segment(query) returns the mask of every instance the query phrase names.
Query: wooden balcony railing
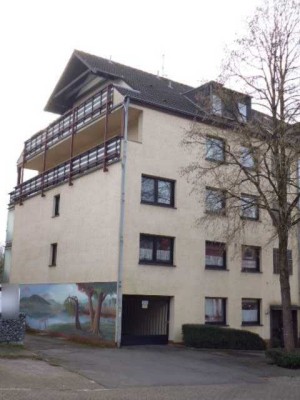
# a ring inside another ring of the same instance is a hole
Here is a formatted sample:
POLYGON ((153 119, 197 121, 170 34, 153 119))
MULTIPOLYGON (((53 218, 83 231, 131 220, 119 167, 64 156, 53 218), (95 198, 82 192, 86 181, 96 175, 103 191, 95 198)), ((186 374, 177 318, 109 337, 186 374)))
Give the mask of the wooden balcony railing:
POLYGON ((46 143, 48 148, 69 136, 71 137, 72 131, 77 131, 81 128, 100 116, 105 113, 107 109, 110 110, 113 104, 113 87, 110 85, 95 94, 78 106, 70 110, 53 122, 44 130, 40 131, 25 142, 24 153, 24 160, 25 162, 39 153, 44 149, 46 143))
POLYGON ((69 181, 70 177, 72 178, 78 176, 83 173, 96 167, 103 167, 105 161, 105 166, 120 160, 120 151, 121 137, 117 136, 108 140, 105 145, 104 143, 79 155, 74 157, 70 160, 50 169, 39 175, 16 186, 14 191, 10 193, 10 204, 15 204, 35 195, 41 193, 61 183, 69 181))

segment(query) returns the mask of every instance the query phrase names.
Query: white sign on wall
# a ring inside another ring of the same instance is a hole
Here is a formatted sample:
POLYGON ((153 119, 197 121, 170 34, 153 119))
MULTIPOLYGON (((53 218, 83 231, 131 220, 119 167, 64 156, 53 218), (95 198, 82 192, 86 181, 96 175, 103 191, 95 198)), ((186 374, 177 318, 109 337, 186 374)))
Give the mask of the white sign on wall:
POLYGON ((142 300, 142 309, 148 309, 149 301, 147 300, 142 300))

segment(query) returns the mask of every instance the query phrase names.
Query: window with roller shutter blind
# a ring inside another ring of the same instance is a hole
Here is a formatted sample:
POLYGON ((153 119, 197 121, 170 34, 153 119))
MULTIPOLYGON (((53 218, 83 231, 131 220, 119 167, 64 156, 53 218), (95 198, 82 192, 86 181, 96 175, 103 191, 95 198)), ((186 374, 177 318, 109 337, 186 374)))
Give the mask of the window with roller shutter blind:
POLYGON ((206 241, 205 244, 205 268, 208 269, 226 269, 226 247, 225 243, 215 242, 206 241))

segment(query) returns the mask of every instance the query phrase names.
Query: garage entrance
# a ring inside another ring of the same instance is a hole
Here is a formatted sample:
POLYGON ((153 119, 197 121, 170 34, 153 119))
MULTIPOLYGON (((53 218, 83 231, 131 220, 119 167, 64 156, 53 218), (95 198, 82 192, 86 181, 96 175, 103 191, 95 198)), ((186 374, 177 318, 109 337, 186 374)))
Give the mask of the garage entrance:
POLYGON ((124 345, 160 344, 168 344, 169 317, 169 309, 170 297, 152 296, 128 295, 123 295, 123 302, 122 325, 122 337, 121 344, 124 345))

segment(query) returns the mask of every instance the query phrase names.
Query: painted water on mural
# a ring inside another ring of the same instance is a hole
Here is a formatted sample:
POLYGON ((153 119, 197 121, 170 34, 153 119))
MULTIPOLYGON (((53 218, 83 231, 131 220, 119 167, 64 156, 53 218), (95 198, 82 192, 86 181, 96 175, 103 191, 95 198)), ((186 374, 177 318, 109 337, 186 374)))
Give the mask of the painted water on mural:
POLYGON ((66 335, 72 335, 97 338, 104 340, 113 341, 115 333, 116 299, 116 283, 76 283, 72 284, 57 284, 21 285, 21 289, 20 310, 26 314, 26 322, 29 327, 33 329, 59 333, 66 335))

